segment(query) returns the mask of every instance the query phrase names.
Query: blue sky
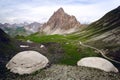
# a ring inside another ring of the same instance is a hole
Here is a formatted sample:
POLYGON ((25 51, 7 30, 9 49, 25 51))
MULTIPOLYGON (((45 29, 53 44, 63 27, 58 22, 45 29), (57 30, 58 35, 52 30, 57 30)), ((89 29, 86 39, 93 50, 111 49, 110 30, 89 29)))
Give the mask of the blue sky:
POLYGON ((120 1, 118 0, 0 0, 0 23, 14 23, 31 22, 35 22, 33 21, 42 22, 46 22, 49 18, 58 8, 63 7, 66 13, 76 16, 77 19, 82 23, 89 23, 99 19, 100 18, 106 13, 113 9, 114 9, 120 5, 120 1))

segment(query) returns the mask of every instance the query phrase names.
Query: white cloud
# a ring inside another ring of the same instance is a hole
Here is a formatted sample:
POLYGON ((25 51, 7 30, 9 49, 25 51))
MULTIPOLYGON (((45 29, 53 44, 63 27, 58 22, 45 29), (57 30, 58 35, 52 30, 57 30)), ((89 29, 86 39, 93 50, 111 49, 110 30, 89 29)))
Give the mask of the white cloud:
MULTIPOLYGON (((91 0, 91 2, 96 2, 94 3, 90 4, 84 3, 86 4, 79 3, 75 4, 77 3, 71 4, 64 4, 65 3, 69 3, 74 2, 74 0, 63 1, 63 4, 59 4, 55 4, 55 1, 53 4, 55 5, 50 4, 48 4, 53 2, 51 2, 47 0, 43 1, 43 6, 42 4, 41 6, 42 2, 41 0, 35 0, 37 3, 37 1, 39 2, 41 1, 40 5, 39 3, 33 5, 32 2, 28 4, 24 3, 23 4, 15 5, 9 8, 8 7, 5 9, 1 7, 0 10, 1 8, 0 18, 1 18, 0 22, 5 22, 16 23, 25 22, 23 21, 31 22, 35 21, 40 22, 46 22, 49 18, 58 8, 63 7, 66 13, 68 13, 68 14, 76 16, 76 17, 81 23, 85 23, 92 22, 98 19, 104 15, 104 14, 113 9, 117 7, 120 3, 120 1, 118 0, 105 0, 107 1, 99 0, 99 3, 98 1, 97 3, 98 0, 91 0), (46 4, 48 5, 45 5, 46 4)), ((79 1, 90 2, 90 0, 75 0, 75 1, 79 1)), ((53 0, 56 1, 58 0, 53 0)))

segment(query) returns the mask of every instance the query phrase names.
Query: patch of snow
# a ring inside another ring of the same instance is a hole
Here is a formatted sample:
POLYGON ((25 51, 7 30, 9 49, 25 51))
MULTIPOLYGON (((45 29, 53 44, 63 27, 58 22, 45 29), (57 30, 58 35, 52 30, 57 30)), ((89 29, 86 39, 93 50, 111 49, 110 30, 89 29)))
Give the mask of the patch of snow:
POLYGON ((20 45, 21 48, 26 48, 30 46, 27 45, 20 45))

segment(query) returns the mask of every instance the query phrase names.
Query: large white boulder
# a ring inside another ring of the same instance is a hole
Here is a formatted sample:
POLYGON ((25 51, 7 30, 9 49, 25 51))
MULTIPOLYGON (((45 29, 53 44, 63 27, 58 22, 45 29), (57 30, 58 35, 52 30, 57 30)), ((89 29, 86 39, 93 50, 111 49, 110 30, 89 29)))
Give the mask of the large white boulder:
POLYGON ((95 68, 103 70, 107 72, 118 72, 118 70, 112 63, 107 60, 103 58, 97 57, 86 57, 88 58, 84 58, 78 61, 77 64, 78 66, 82 66, 95 68))
POLYGON ((48 63, 49 62, 47 58, 41 54, 35 51, 25 51, 21 52, 17 54, 8 62, 6 66, 8 70, 9 68, 11 72, 21 74, 19 75, 25 74, 29 74, 45 67, 46 67, 46 66, 48 63))

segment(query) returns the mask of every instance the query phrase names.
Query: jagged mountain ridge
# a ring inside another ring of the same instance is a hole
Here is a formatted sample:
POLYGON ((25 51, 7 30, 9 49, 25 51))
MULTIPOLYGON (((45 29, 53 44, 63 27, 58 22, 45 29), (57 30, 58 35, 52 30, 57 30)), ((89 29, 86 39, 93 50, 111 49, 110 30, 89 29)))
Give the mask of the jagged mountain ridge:
POLYGON ((30 23, 23 22, 25 23, 15 24, 17 23, 13 24, 6 23, 2 24, 0 22, 0 28, 6 32, 6 33, 12 37, 17 36, 15 35, 20 35, 25 36, 35 33, 39 31, 39 28, 43 25, 41 23, 35 22, 28 24, 30 23))
POLYGON ((42 25, 43 24, 36 22, 34 22, 29 24, 25 26, 24 25, 25 30, 30 31, 28 32, 34 33, 38 32, 40 28, 42 25))
POLYGON ((50 34, 48 35, 53 34, 64 34, 74 32, 77 30, 78 30, 78 29, 81 25, 80 24, 75 17, 76 16, 71 16, 64 12, 63 8, 60 8, 55 12, 54 13, 50 18, 47 23, 43 24, 43 25, 40 30, 40 32, 42 32, 46 34, 50 34))

